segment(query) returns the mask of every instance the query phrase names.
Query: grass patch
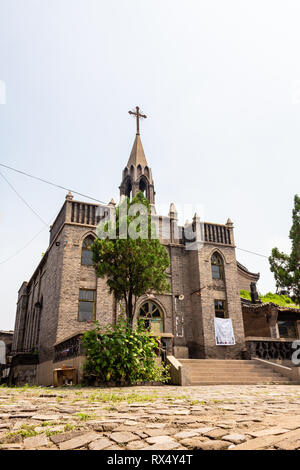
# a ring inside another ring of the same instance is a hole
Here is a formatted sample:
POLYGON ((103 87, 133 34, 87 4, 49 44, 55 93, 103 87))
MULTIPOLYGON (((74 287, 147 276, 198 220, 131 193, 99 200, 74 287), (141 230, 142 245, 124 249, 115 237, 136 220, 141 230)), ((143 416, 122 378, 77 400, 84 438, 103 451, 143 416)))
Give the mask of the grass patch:
POLYGON ((157 394, 141 394, 133 392, 128 394, 119 394, 112 392, 111 393, 107 392, 100 393, 95 393, 90 395, 88 399, 89 402, 115 403, 125 402, 129 403, 154 401, 158 396, 157 394))
POLYGON ((76 413, 76 417, 77 416, 79 417, 81 421, 86 421, 96 418, 96 415, 92 414, 84 413, 76 413))
POLYGON ((23 424, 20 429, 6 434, 5 438, 9 440, 12 439, 17 436, 20 436, 24 438, 36 436, 39 433, 33 429, 37 426, 33 425, 29 425, 23 424))
POLYGON ((75 425, 69 424, 71 423, 66 423, 64 429, 65 432, 71 431, 75 429, 75 425))

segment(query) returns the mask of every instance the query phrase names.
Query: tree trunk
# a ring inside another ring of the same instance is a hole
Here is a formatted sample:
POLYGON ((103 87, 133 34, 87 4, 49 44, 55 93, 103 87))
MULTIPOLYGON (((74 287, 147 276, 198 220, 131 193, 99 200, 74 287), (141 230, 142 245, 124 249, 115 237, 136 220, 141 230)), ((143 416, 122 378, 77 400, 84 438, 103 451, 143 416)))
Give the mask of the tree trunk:
POLYGON ((131 292, 129 292, 127 306, 126 311, 127 321, 130 328, 132 329, 133 325, 133 316, 134 318, 133 304, 132 297, 133 297, 131 292))

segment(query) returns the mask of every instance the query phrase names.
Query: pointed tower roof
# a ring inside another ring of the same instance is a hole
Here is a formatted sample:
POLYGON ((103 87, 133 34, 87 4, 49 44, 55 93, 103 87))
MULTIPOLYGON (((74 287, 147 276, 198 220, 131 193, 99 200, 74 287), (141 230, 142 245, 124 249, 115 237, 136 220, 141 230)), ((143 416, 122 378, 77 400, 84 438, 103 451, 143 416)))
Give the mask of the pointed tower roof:
POLYGON ((146 159, 140 136, 138 133, 135 138, 135 139, 131 152, 127 165, 128 169, 132 165, 136 166, 136 168, 139 164, 143 167, 144 167, 148 165, 146 159))

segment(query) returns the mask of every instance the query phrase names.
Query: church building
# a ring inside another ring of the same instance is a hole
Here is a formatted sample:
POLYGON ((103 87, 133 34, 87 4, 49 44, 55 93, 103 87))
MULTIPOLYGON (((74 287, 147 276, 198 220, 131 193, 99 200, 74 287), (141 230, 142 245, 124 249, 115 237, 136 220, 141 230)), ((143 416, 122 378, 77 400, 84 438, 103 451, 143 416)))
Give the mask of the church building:
MULTIPOLYGON (((241 288, 250 291, 250 285, 257 282, 259 275, 250 272, 236 260, 233 222, 228 218, 224 224, 202 221, 196 213, 189 226, 179 227, 176 207, 172 202, 168 215, 155 214, 155 186, 152 172, 145 155, 139 131, 139 118, 144 117, 136 107, 137 131, 130 156, 121 176, 120 197, 132 197, 139 191, 143 192, 151 204, 152 215, 159 229, 159 236, 170 257, 170 266, 167 271, 171 287, 170 292, 158 295, 154 292, 141 297, 138 301, 135 315, 144 319, 153 333, 161 337, 165 354, 181 358, 194 358, 241 359, 245 350, 245 337, 240 292, 241 288), (231 318, 234 340, 234 345, 216 345, 215 328, 215 318, 231 318), (193 238, 188 237, 189 232, 193 234, 193 238)), ((96 230, 102 216, 109 214, 116 208, 113 200, 106 205, 75 200, 70 192, 51 227, 49 246, 28 282, 24 282, 19 289, 12 350, 11 382, 52 385, 53 370, 65 365, 76 368, 81 380, 84 357, 80 339, 83 333, 93 327, 92 321, 96 320, 103 326, 116 322, 121 308, 110 293, 105 280, 97 278, 92 262, 91 245, 96 236, 96 230)))

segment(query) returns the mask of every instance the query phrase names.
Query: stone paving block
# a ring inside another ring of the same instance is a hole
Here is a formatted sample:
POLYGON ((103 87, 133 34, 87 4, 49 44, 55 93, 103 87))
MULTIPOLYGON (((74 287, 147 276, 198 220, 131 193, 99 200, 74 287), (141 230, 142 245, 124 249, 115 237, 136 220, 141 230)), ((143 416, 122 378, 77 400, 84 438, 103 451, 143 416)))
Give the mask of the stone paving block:
POLYGON ((110 432, 108 431, 112 431, 117 427, 118 427, 119 424, 117 423, 100 423, 100 424, 102 427, 103 431, 110 432))
POLYGON ((110 438, 114 441, 119 444, 125 444, 131 441, 137 440, 137 436, 130 432, 113 432, 110 436, 110 438))
POLYGON ((57 420, 61 419, 61 415, 55 414, 57 415, 47 415, 37 414, 33 414, 31 415, 30 415, 32 419, 36 420, 45 421, 59 421, 57 420))
POLYGON ((89 444, 89 449, 92 450, 101 450, 106 449, 106 448, 111 446, 112 444, 112 442, 108 439, 105 437, 103 437, 94 441, 89 444))
POLYGON ((217 428, 202 434, 205 436, 214 439, 219 439, 223 437, 224 435, 228 434, 228 430, 226 429, 217 428))
POLYGON ((169 442, 153 444, 154 445, 147 446, 141 449, 142 450, 170 450, 177 449, 181 446, 180 445, 178 442, 174 441, 173 442, 169 442))
POLYGON ((291 439, 287 439, 283 441, 276 444, 275 445, 276 449, 281 450, 296 450, 300 448, 300 439, 295 440, 291 439))
POLYGON ((10 414, 9 417, 11 419, 27 419, 32 417, 33 415, 33 413, 17 413, 13 414, 10 414))
POLYGON ((12 443, 3 443, 5 444, 1 444, 1 448, 0 450, 19 450, 23 449, 23 445, 22 444, 12 443))
POLYGON ((144 439, 148 437, 148 435, 140 431, 135 430, 134 433, 135 434, 142 439, 144 439))
POLYGON ((9 429, 10 428, 10 424, 6 423, 1 423, 0 425, 0 429, 9 429))
POLYGON ((148 445, 143 441, 141 440, 136 440, 131 442, 126 445, 126 450, 138 450, 142 449, 148 445))
POLYGON ((229 441, 233 443, 234 444, 239 444, 246 441, 246 437, 244 434, 232 433, 233 434, 229 434, 222 437, 223 440, 229 441))
POLYGON ((38 435, 31 437, 25 438, 23 444, 24 442, 24 447, 26 450, 35 449, 39 447, 41 447, 48 446, 49 442, 47 436, 44 434, 40 434, 42 435, 38 435))
POLYGON ((104 450, 116 450, 118 451, 125 450, 125 449, 115 444, 114 444, 109 447, 104 450))
POLYGON ((174 440, 172 437, 165 435, 159 435, 161 436, 156 436, 147 438, 146 441, 147 443, 152 444, 162 444, 167 443, 174 442, 174 440))
POLYGON ((176 430, 174 429, 168 428, 170 429, 145 429, 145 433, 147 434, 147 437, 152 437, 165 435, 169 435, 176 432, 176 430))
POLYGON ((196 428, 193 430, 201 435, 203 435, 216 429, 218 428, 215 427, 205 427, 201 428, 196 428))
POLYGON ((166 423, 150 423, 152 424, 148 424, 144 427, 146 428, 153 429, 161 429, 165 427, 166 425, 166 423))
POLYGON ((70 450, 85 446, 86 445, 93 441, 97 440, 100 436, 96 433, 94 432, 90 432, 66 441, 65 442, 61 442, 59 445, 60 450, 70 450))
POLYGON ((69 431, 69 432, 58 434, 51 436, 50 435, 50 440, 55 444, 59 444, 59 443, 67 441, 84 434, 86 432, 84 431, 69 431))
POLYGON ((181 439, 194 437, 198 435, 199 433, 194 430, 192 431, 183 431, 175 434, 174 437, 178 439, 181 439))
POLYGON ((201 442, 205 442, 208 439, 202 436, 197 436, 195 437, 190 437, 180 440, 180 444, 190 449, 198 449, 201 442))
POLYGON ((261 430, 260 431, 250 432, 246 433, 253 437, 261 437, 265 436, 274 435, 283 434, 289 431, 288 429, 273 428, 269 429, 271 428, 267 429, 261 430))
POLYGON ((222 440, 208 440, 200 442, 199 443, 197 449, 204 450, 225 450, 229 448, 230 443, 222 440))

